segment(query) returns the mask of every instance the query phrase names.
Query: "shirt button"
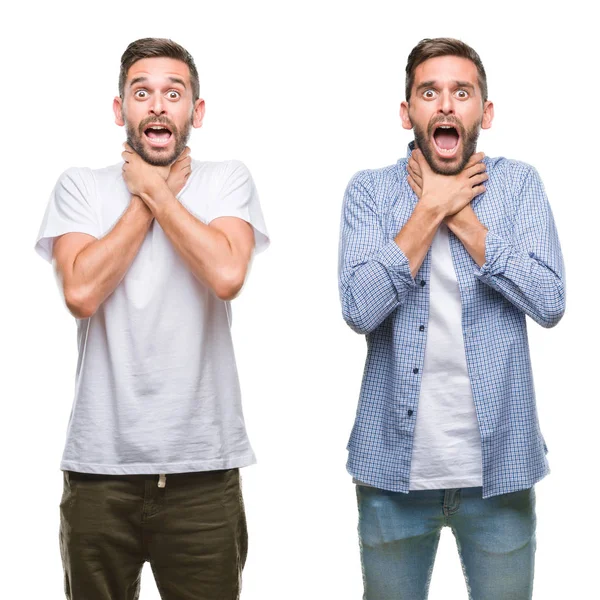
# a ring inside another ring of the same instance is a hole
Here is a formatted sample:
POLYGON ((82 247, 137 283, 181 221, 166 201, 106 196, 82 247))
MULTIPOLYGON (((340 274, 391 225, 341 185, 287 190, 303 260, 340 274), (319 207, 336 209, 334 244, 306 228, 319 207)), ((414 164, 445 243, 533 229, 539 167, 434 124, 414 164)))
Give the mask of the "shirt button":
POLYGON ((421 280, 420 283, 420 284, 423 288, 426 284, 425 280, 421 280))
POLYGON ((419 331, 423 332, 425 329, 424 325, 420 325, 419 330, 419 331))
POLYGON ((411 409, 410 408, 407 412, 408 416, 412 416, 413 414, 413 410, 411 409))
POLYGON ((413 372, 414 374, 418 374, 419 370, 418 368, 413 368, 413 372))

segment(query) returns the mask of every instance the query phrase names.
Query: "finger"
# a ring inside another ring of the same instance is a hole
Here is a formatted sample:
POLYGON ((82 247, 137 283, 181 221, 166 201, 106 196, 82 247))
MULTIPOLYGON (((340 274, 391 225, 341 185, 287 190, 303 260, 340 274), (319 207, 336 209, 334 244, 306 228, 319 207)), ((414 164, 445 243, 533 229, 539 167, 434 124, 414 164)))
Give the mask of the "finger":
POLYGON ((423 179, 420 173, 413 171, 412 170, 411 174, 415 182, 422 186, 422 183, 423 179))
POLYGON ((417 164, 423 159, 423 155, 421 151, 418 149, 414 149, 411 155, 411 158, 415 158, 414 159, 417 164))
POLYGON ((409 174, 407 180, 411 188, 415 194, 419 197, 420 197, 421 193, 421 189, 415 182, 409 174))
POLYGON ((487 167, 484 163, 480 162, 478 162, 469 167, 465 169, 465 171, 468 177, 472 177, 481 173, 487 172, 486 171, 487 167))
POLYGON ((470 178, 469 183, 474 187, 488 180, 489 178, 488 174, 486 173, 482 173, 474 176, 470 178))
POLYGON ((432 172, 423 154, 420 150, 416 149, 411 155, 415 157, 417 164, 417 168, 420 174, 432 172))
POLYGON ((419 164, 414 156, 411 156, 411 157, 408 164, 410 168, 411 166, 413 170, 419 173, 420 173, 420 168, 419 164))
POLYGON ((467 163, 466 168, 468 168, 476 164, 481 163, 485 156, 485 152, 479 152, 472 155, 467 163))
POLYGON ((473 187, 473 197, 475 197, 482 194, 486 191, 486 187, 484 185, 481 185, 473 187))
POLYGON ((187 159, 191 160, 190 155, 191 150, 190 149, 189 147, 186 147, 179 157, 176 162, 183 161, 187 159))

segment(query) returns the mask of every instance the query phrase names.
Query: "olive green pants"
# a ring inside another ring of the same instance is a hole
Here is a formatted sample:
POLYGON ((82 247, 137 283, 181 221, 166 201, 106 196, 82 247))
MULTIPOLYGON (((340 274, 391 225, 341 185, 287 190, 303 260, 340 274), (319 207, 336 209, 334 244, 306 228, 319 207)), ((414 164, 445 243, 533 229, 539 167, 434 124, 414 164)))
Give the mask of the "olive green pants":
POLYGON ((135 600, 139 598, 142 566, 149 561, 162 600, 235 600, 239 598, 242 572, 247 552, 247 531, 238 469, 167 475, 159 488, 159 475, 95 475, 71 472, 64 472, 64 487, 60 508, 60 545, 65 577, 65 593, 68 600, 135 600))

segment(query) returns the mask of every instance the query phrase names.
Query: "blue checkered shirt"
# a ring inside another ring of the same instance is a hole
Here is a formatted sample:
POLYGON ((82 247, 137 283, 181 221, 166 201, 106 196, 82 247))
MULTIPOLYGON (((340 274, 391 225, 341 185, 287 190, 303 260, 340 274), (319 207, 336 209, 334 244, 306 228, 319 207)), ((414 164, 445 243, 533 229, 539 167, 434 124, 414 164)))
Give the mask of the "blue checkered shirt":
MULTIPOLYGON (((485 192, 471 202, 478 219, 488 228, 485 251, 485 264, 479 268, 457 237, 450 232, 450 245, 462 301, 462 326, 466 359, 481 437, 484 498, 530 487, 548 473, 547 449, 539 427, 527 337, 525 314, 544 327, 552 327, 561 319, 565 306, 565 293, 563 259, 551 210, 541 181, 534 167, 504 158, 484 158, 488 175, 485 192)), ((427 255, 415 278, 411 276, 408 260, 394 240, 414 210, 418 199, 407 182, 407 165, 412 143, 407 158, 382 169, 361 171, 352 178, 345 193, 341 225, 339 285, 344 319, 353 330, 366 336, 368 351, 355 423, 348 444, 348 471, 357 481, 386 490, 408 493, 413 440, 427 337, 431 256, 427 255)))

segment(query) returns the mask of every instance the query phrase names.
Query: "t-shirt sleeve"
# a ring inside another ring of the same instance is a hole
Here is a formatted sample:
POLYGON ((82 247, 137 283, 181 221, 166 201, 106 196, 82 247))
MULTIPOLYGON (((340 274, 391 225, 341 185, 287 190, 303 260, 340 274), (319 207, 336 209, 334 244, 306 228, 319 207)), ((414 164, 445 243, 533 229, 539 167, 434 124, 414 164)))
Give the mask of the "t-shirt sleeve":
POLYGON ((89 169, 70 168, 61 175, 49 199, 48 203, 36 241, 35 249, 47 262, 52 262, 53 243, 56 238, 66 233, 75 232, 88 234, 97 238, 101 237, 100 223, 93 206, 94 197, 95 193, 93 175, 89 169))
POLYGON ((228 161, 223 182, 220 192, 216 194, 210 205, 207 222, 209 223, 216 218, 228 216, 238 217, 252 225, 255 237, 255 252, 259 253, 267 248, 270 242, 255 185, 247 167, 241 161, 228 161))

